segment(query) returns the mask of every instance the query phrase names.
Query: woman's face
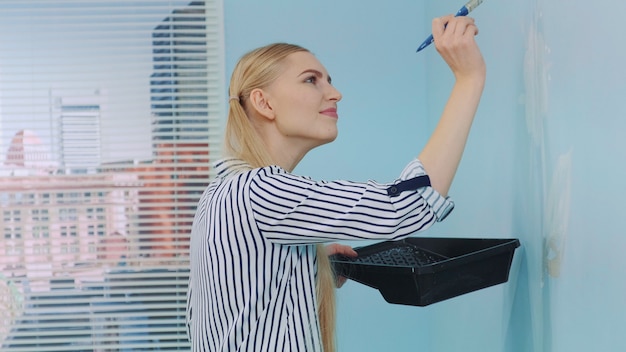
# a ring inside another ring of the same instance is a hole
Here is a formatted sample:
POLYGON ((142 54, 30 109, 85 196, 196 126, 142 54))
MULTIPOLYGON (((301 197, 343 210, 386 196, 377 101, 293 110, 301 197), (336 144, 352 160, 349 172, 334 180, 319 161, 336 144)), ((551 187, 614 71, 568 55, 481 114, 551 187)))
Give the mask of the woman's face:
POLYGON ((283 64, 283 73, 265 90, 268 94, 268 102, 274 111, 276 126, 281 135, 287 139, 289 146, 305 148, 309 150, 317 146, 333 141, 337 135, 337 103, 341 100, 342 96, 340 92, 332 86, 330 77, 324 67, 315 56, 308 52, 296 52, 287 56, 283 64))

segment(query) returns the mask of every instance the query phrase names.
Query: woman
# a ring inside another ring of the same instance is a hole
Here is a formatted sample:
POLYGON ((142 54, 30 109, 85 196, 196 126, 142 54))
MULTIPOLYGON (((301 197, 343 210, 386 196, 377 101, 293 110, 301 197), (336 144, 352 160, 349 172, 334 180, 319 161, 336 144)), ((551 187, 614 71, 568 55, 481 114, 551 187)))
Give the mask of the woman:
POLYGON ((329 254, 357 255, 349 246, 321 244, 339 240, 386 240, 403 238, 444 219, 454 205, 446 196, 461 157, 485 81, 485 65, 474 39, 477 29, 472 18, 447 16, 433 20, 435 46, 456 77, 456 81, 437 127, 419 157, 409 163, 396 181, 388 184, 343 181, 317 182, 291 173, 298 163, 311 149, 334 140, 337 135, 337 104, 343 96, 332 86, 330 77, 322 64, 306 49, 291 44, 273 44, 254 50, 243 56, 233 71, 230 83, 230 106, 225 138, 227 157, 216 164, 217 177, 208 187, 199 202, 191 237, 191 268, 188 298, 188 328, 194 351, 334 351, 334 281, 328 258, 329 254))

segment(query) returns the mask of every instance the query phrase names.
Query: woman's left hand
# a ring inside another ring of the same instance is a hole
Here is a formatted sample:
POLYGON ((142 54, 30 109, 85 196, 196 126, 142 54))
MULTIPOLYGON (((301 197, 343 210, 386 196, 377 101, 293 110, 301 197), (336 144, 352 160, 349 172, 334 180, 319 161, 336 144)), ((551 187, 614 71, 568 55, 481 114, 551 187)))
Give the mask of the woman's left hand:
MULTIPOLYGON (((331 256, 337 254, 344 255, 350 257, 354 257, 358 256, 357 252, 351 247, 346 245, 342 245, 335 243, 325 246, 327 255, 331 256)), ((337 276, 336 285, 339 289, 347 280, 347 278, 343 276, 337 276)))
POLYGON ((339 254, 344 255, 350 257, 355 257, 358 255, 356 251, 351 247, 350 246, 333 243, 334 244, 330 244, 325 247, 327 255, 332 256, 330 255, 339 254))

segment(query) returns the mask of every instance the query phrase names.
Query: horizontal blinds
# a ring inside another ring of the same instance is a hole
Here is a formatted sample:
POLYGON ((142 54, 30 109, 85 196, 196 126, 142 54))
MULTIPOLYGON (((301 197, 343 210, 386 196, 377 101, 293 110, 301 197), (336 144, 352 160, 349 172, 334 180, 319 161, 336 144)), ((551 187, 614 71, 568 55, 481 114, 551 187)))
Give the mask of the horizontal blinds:
POLYGON ((152 0, 63 0, 4 0, 0 4, 0 112, 0 351, 76 351, 189 350, 184 321, 188 274, 188 239, 197 201, 213 174, 209 165, 220 152, 223 118, 225 113, 222 8, 221 0, 202 1, 152 0))

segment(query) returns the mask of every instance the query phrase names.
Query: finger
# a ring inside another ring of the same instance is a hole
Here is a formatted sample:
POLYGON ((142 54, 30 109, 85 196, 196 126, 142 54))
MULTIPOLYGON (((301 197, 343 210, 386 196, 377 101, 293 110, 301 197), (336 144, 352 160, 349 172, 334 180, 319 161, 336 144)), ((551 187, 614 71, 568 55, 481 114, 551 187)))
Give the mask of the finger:
POLYGON ((355 257, 357 256, 357 252, 355 251, 349 246, 337 244, 335 243, 336 244, 331 244, 326 246, 326 251, 327 255, 341 254, 344 255, 351 257, 355 257))
POLYGON ((349 246, 340 246, 340 248, 338 248, 338 252, 344 255, 351 257, 355 257, 358 255, 356 251, 352 248, 349 246))
POLYGON ((454 16, 452 15, 446 15, 448 16, 438 17, 433 19, 432 24, 432 29, 433 37, 435 38, 439 37, 443 34, 446 27, 446 26, 450 20, 454 18, 454 16))
POLYGON ((465 20, 463 24, 462 23, 463 30, 462 35, 468 34, 474 36, 478 34, 478 28, 475 24, 473 19, 468 18, 466 22, 465 20))
POLYGON ((338 253, 338 244, 330 244, 325 247, 325 249, 328 256, 333 255, 338 253))
POLYGON ((444 17, 433 19, 433 35, 435 34, 434 32, 439 31, 439 34, 452 33, 461 32, 459 33, 464 33, 468 27, 468 26, 475 25, 475 19, 471 17, 465 16, 444 16, 444 17))
POLYGON ((454 18, 447 22, 445 29, 444 30, 444 37, 449 37, 455 35, 456 32, 457 34, 460 30, 462 31, 464 26, 462 26, 456 18, 454 18))
POLYGON ((475 26, 474 23, 474 19, 470 17, 464 16, 455 17, 449 21, 443 33, 449 33, 452 35, 462 35, 466 33, 471 26, 475 26))
POLYGON ((474 24, 473 23, 467 27, 473 31, 473 36, 478 35, 479 31, 478 27, 474 24))
POLYGON ((478 31, 474 18, 468 17, 464 17, 460 18, 457 18, 459 23, 458 22, 457 28, 462 29, 461 33, 464 34, 469 33, 473 35, 476 35, 478 31))
POLYGON ((469 24, 471 25, 466 26, 463 32, 459 32, 459 36, 464 38, 464 40, 466 40, 473 41, 475 36, 478 34, 478 29, 475 25, 469 24))

